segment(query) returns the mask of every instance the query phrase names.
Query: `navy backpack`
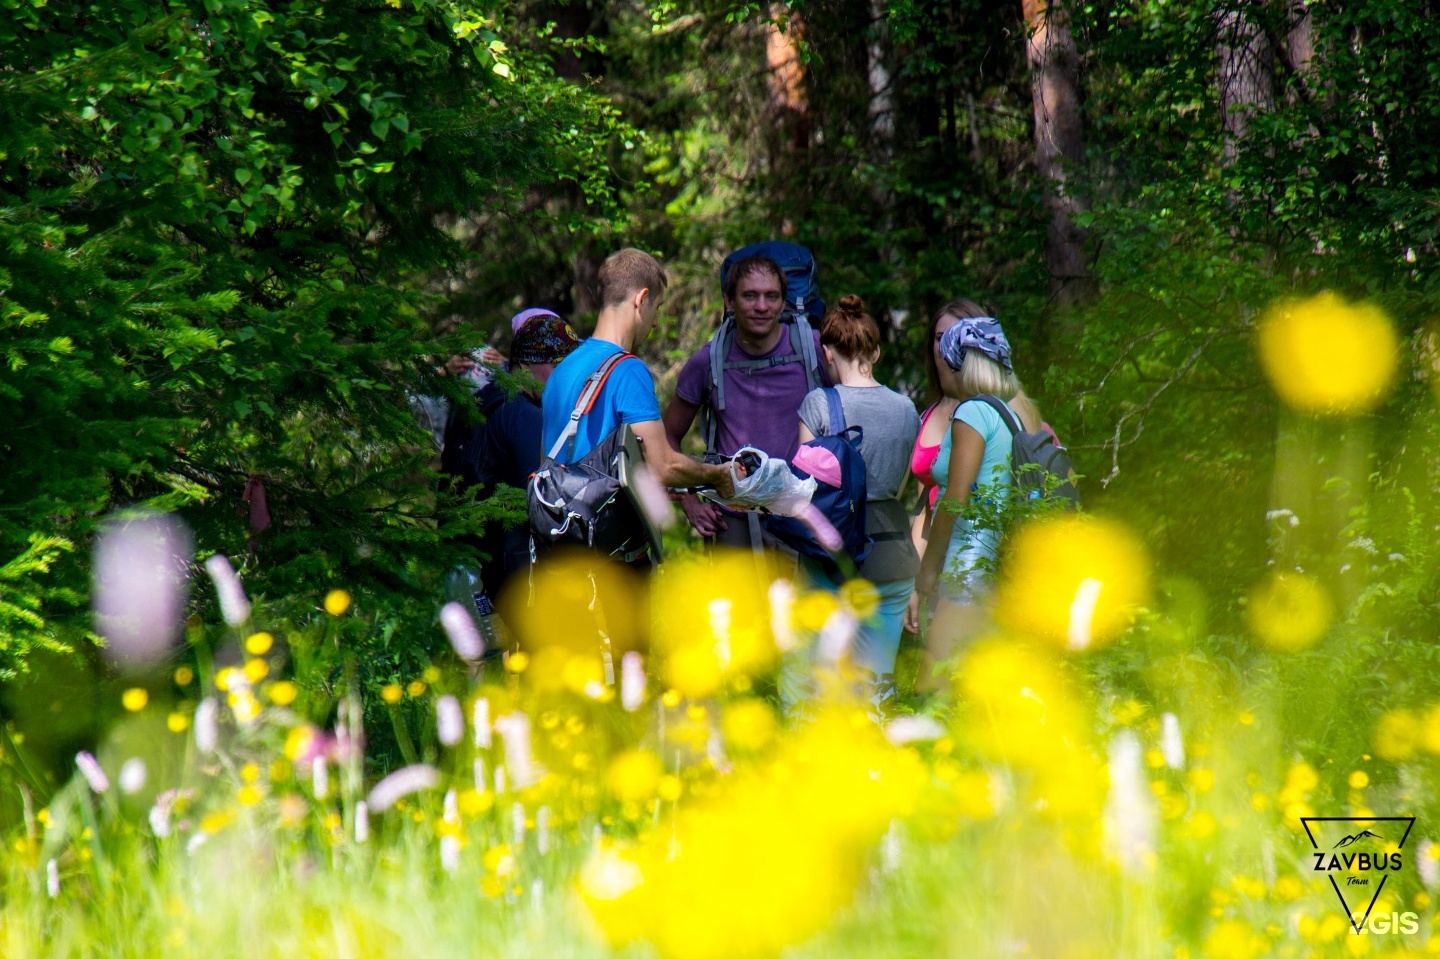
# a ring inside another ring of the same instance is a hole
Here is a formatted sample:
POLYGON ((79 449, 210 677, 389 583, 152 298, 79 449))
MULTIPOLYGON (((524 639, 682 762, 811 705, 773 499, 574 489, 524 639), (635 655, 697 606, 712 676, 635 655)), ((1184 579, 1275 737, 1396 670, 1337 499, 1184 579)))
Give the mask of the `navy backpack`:
MULTIPOLYGON (((817 479, 817 488, 811 502, 834 526, 842 541, 842 551, 856 567, 866 558, 873 544, 866 530, 867 481, 865 461, 858 447, 864 432, 860 426, 848 427, 837 389, 823 388, 828 404, 830 432, 802 445, 822 448, 833 454, 839 463, 842 483, 837 487, 817 479)), ((764 526, 774 537, 797 551, 800 555, 818 560, 832 578, 839 578, 843 572, 835 557, 818 542, 808 526, 797 518, 769 515, 761 520, 764 526)), ((792 464, 792 472, 801 479, 809 478, 809 474, 792 464)))

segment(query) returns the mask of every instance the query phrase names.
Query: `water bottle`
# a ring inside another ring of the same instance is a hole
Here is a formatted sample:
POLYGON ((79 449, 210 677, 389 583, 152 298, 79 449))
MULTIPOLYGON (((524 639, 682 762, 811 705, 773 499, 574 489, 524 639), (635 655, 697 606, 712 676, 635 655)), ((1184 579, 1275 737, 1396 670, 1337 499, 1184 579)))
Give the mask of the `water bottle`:
POLYGON ((445 591, 446 600, 459 603, 470 613, 475 622, 487 653, 504 648, 504 629, 491 598, 485 588, 479 570, 469 566, 462 565, 454 567, 447 576, 445 591))

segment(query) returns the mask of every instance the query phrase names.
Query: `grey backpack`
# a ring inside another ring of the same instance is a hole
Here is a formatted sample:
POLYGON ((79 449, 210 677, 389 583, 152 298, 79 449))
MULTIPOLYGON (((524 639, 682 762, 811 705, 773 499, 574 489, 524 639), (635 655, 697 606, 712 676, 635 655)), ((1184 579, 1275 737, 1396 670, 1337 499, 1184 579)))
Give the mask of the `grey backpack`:
POLYGON ((1067 450, 1049 431, 1028 432, 1008 404, 993 395, 978 395, 970 400, 985 402, 998 413, 1012 435, 1011 473, 1014 486, 1026 499, 1048 499, 1059 502, 1068 510, 1079 509, 1080 495, 1075 483, 1075 472, 1067 450), (1058 485, 1046 481, 1050 475, 1060 480, 1058 485))

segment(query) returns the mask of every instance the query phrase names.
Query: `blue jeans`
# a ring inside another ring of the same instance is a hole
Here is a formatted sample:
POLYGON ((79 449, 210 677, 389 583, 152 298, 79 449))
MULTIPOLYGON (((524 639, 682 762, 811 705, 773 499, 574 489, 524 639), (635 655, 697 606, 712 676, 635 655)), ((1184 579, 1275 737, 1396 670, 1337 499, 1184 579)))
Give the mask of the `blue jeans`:
POLYGON ((903 620, 915 582, 913 578, 873 584, 879 593, 880 601, 876 611, 860 625, 852 658, 857 666, 870 672, 878 679, 893 673, 903 630, 903 620))
MULTIPOLYGON (((851 660, 856 667, 873 674, 872 684, 893 673, 903 628, 903 619, 914 584, 914 578, 873 584, 879 594, 879 602, 874 613, 859 624, 851 649, 851 660)), ((787 653, 782 661, 779 679, 779 690, 787 711, 814 695, 813 675, 815 659, 814 642, 807 646, 787 653)), ((813 561, 802 557, 799 571, 802 581, 810 588, 837 592, 840 587, 828 578, 813 561)))

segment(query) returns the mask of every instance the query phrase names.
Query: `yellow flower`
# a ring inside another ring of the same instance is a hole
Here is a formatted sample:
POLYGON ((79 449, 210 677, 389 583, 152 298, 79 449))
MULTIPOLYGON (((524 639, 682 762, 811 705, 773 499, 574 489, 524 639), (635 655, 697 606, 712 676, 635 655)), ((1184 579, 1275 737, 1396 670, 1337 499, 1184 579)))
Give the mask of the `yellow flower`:
POLYGON ((188 666, 179 666, 174 673, 174 681, 177 686, 186 687, 194 680, 194 672, 192 668, 188 666))
POLYGON ((1214 771, 1207 767, 1195 766, 1187 774, 1187 781, 1196 792, 1202 794, 1210 791, 1214 784, 1214 771))
POLYGON ((351 605, 351 595, 343 589, 334 589, 327 593, 324 599, 324 607, 327 613, 335 617, 343 616, 351 605))
POLYGON ((1348 780, 1349 786, 1353 789, 1360 790, 1366 788, 1369 784, 1369 777, 1364 771, 1356 770, 1349 775, 1348 780))
POLYGON ((122 696, 122 705, 127 711, 137 712, 145 708, 149 699, 148 691, 143 688, 136 687, 125 690, 122 696))
POLYGON ((495 799, 494 795, 488 791, 481 792, 474 789, 470 789, 463 792, 457 797, 459 811, 464 816, 473 818, 482 814, 493 807, 495 799))
POLYGON ((260 771, 258 765, 254 763, 247 763, 241 767, 239 773, 241 778, 244 782, 251 783, 257 782, 260 775, 260 771))
POLYGON ((777 727, 777 721, 773 710, 763 700, 748 698, 726 705, 722 716, 721 727, 727 748, 752 752, 765 748, 774 738, 777 727))
POLYGON ((1304 300, 1282 302, 1269 309, 1259 327, 1259 350, 1262 364, 1276 392, 1290 407, 1308 411, 1338 413, 1360 413, 1376 407, 1388 391, 1399 361, 1400 344, 1392 323, 1381 309, 1371 304, 1351 303, 1329 291, 1304 300))
POLYGON ((247 637, 244 644, 246 651, 252 656, 262 656, 272 648, 274 641, 273 635, 267 632, 258 632, 247 637))
POLYGON ((168 729, 174 733, 180 733, 189 728, 190 722, 189 716, 180 712, 172 712, 167 717, 166 724, 168 729))
POLYGON ((656 792, 660 799, 673 803, 679 799, 683 791, 683 785, 680 779, 674 775, 668 774, 661 777, 658 783, 656 792))
POLYGON ((1128 531, 1109 521, 1079 515, 1042 520, 1026 525, 1014 537, 1013 550, 997 592, 996 616, 1002 624, 1020 635, 1042 639, 1068 650, 1082 650, 1109 640, 1129 625, 1136 609, 1145 602, 1149 591, 1149 563, 1141 546, 1128 531))
POLYGON ((293 727, 287 735, 283 750, 285 757, 293 762, 307 752, 316 735, 315 729, 307 725, 293 727))
POLYGON ((1394 761, 1409 759, 1415 754, 1422 732, 1420 721, 1412 711, 1400 709, 1391 711, 1380 718, 1374 733, 1373 742, 1375 752, 1382 758, 1394 761))
POLYGON ((611 762, 606 781, 611 793, 622 801, 643 801, 651 797, 654 793, 662 772, 661 760, 648 750, 629 750, 619 755, 611 762))
POLYGON ((508 654, 505 659, 505 666, 508 671, 512 673, 519 674, 524 672, 529 664, 529 656, 523 652, 514 652, 508 654))
POLYGON ((1279 651, 1293 651, 1309 647, 1323 637, 1333 620, 1334 608, 1329 596, 1314 578, 1299 573, 1283 572, 1275 575, 1250 592, 1248 614, 1251 630, 1268 646, 1279 651))
POLYGON ((201 819, 200 826, 201 831, 212 836, 224 829, 234 819, 234 813, 230 811, 223 811, 209 813, 201 819))
POLYGON ((240 789, 237 795, 237 799, 243 806, 252 807, 256 805, 263 799, 263 795, 259 789, 253 785, 247 784, 240 789))
POLYGON ((393 705, 399 702, 403 698, 404 692, 401 686, 397 684, 391 683, 382 687, 380 694, 382 699, 385 703, 393 705))
POLYGON ((862 579, 852 579, 843 584, 839 592, 840 597, 853 611, 856 617, 862 621, 869 618, 879 608, 880 596, 878 589, 869 581, 862 579))
POLYGON ((269 665, 264 659, 252 658, 246 662, 243 670, 246 677, 252 685, 258 683, 268 675, 269 669, 269 665))
POLYGON ((294 702, 297 696, 297 688, 293 682, 286 680, 282 680, 270 684, 267 691, 270 701, 275 705, 281 707, 288 706, 294 702))
POLYGON ((411 698, 417 698, 423 695, 429 686, 422 680, 416 679, 407 684, 405 691, 411 698))

